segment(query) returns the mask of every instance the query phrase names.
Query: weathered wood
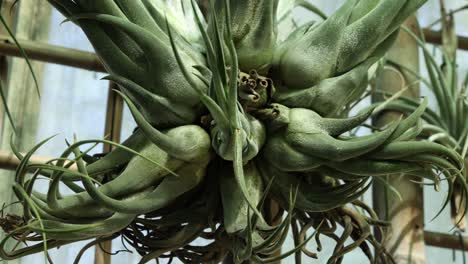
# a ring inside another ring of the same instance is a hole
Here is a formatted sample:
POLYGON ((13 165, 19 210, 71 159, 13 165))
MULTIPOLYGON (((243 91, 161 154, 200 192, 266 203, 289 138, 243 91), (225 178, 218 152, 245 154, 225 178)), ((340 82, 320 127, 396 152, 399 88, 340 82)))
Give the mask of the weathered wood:
MULTIPOLYGON (((99 58, 95 53, 78 50, 54 45, 50 45, 45 43, 34 41, 19 39, 18 41, 27 54, 29 59, 34 60, 51 63, 69 66, 82 69, 99 72, 106 72, 106 71, 99 58)), ((11 38, 5 35, 0 35, 0 54, 8 56, 22 57, 22 54, 11 38)))
MULTIPOLYGON (((106 110, 106 120, 104 136, 106 136, 112 141, 119 142, 121 135, 121 130, 123 114, 123 98, 113 90, 118 89, 117 85, 114 83, 109 83, 109 89, 106 110)), ((109 144, 104 144, 104 152, 109 152, 115 147, 109 144)))
MULTIPOLYGON (((15 170, 20 163, 20 160, 11 152, 3 150, 0 150, 0 169, 7 170, 15 170)), ((53 158, 43 156, 39 156, 33 155, 30 160, 30 163, 40 164, 44 164, 48 161, 52 159, 53 158)), ((69 169, 73 170, 77 170, 76 163, 69 168, 69 169)))
MULTIPOLYGON (((0 75, 1 89, 3 89, 3 92, 6 96, 7 92, 7 84, 8 74, 10 67, 11 60, 6 56, 0 56, 0 75)), ((0 11, 1 11, 6 23, 13 28, 14 21, 16 16, 16 9, 12 9, 12 2, 4 2, 0 11), (10 9, 13 12, 9 12, 10 9)), ((10 192, 4 192, 5 187, 0 187, 0 203, 5 203, 11 199, 11 190, 7 190, 10 192)), ((0 102, 0 141, 3 129, 3 123, 5 119, 5 106, 0 102)), ((0 25, 0 33, 3 34, 7 33, 7 29, 0 25)), ((8 175, 8 173, 0 170, 0 178, 1 180, 3 175, 8 175)), ((9 262, 13 264, 19 263, 19 259, 9 262)), ((10 182, 3 183, 2 179, 2 185, 6 186, 10 182)), ((0 233, 0 239, 3 239, 3 235, 4 234, 0 233)))
POLYGON ((424 238, 426 245, 436 247, 452 249, 468 251, 468 237, 466 236, 459 236, 448 234, 428 231, 424 231, 424 238))
MULTIPOLYGON (((423 31, 425 38, 428 43, 438 44, 438 45, 442 44, 442 32, 429 29, 424 29, 423 31)), ((468 37, 462 36, 457 36, 458 44, 458 48, 464 50, 468 50, 468 37)))
MULTIPOLYGON (((123 116, 123 101, 122 97, 117 94, 114 90, 118 86, 116 84, 111 82, 109 85, 109 89, 107 102, 106 115, 106 120, 104 136, 105 136, 110 140, 116 142, 120 142, 122 124, 123 116)), ((107 252, 112 252, 112 242, 110 239, 109 241, 103 242, 100 247, 95 247, 95 264, 111 264, 111 256, 107 252)), ((114 147, 109 144, 104 144, 103 149, 104 153, 110 152, 114 147)))
MULTIPOLYGON (((391 226, 387 238, 384 242, 385 247, 394 257, 397 263, 425 263, 425 258, 423 232, 423 190, 421 186, 410 181, 412 179, 406 175, 391 175, 387 177, 388 183, 394 187, 402 197, 402 201, 394 194, 387 189, 383 184, 376 182, 373 188, 373 196, 374 208, 377 212, 380 218, 390 220, 391 226)), ((380 73, 375 84, 376 89, 392 93, 398 92, 408 86, 412 86, 404 93, 408 96, 417 98, 419 95, 419 85, 410 85, 416 80, 410 75, 395 67, 386 66, 380 73)), ((393 60, 412 69, 415 73, 419 71, 419 56, 417 43, 405 32, 401 32, 395 44, 389 52, 388 57, 393 60)), ((401 113, 388 111, 382 114, 375 121, 375 125, 382 126, 396 119, 400 118, 401 113)), ((406 21, 405 25, 418 33, 418 26, 416 18, 412 17, 406 21)), ((380 101, 384 99, 374 96, 375 101, 380 101)))
MULTIPOLYGON (((8 71, 9 67, 8 62, 8 56, 1 56, 0 59, 0 79, 2 90, 3 88, 5 93, 6 91, 6 82, 8 75, 8 71)), ((2 7, 2 15, 5 21, 9 26, 13 26, 13 23, 15 12, 8 12, 12 7, 11 8, 12 3, 10 2, 5 2, 2 7)), ((1 105, 0 110, 0 132, 2 127, 4 118, 4 108, 3 104, 0 104, 1 105)), ((2 26, 0 26, 0 34, 7 34, 7 29, 2 26)))
MULTIPOLYGON (((35 143, 36 132, 40 102, 36 94, 33 79, 26 62, 22 59, 10 59, 8 65, 8 79, 6 80, 7 94, 7 102, 11 111, 17 127, 17 132, 15 136, 15 142, 18 149, 22 151, 30 149, 35 143)), ((13 29, 16 35, 22 38, 43 41, 47 39, 50 20, 49 17, 51 9, 49 5, 45 5, 35 0, 23 0, 18 3, 16 8, 16 17, 13 29)), ((0 202, 8 204, 13 201, 12 185, 14 181, 14 176, 13 172, 1 170, 0 175, 1 182, 0 187, 0 202)), ((13 132, 12 128, 9 123, 4 120, 0 145, 0 149, 6 150, 10 150, 10 138, 13 132)), ((33 67, 40 84, 41 82, 42 63, 33 63, 33 67)), ((7 211, 13 213, 16 207, 9 207, 7 211)), ((11 12, 8 8, 5 12, 11 12)), ((4 236, 1 232, 0 236, 4 236)))

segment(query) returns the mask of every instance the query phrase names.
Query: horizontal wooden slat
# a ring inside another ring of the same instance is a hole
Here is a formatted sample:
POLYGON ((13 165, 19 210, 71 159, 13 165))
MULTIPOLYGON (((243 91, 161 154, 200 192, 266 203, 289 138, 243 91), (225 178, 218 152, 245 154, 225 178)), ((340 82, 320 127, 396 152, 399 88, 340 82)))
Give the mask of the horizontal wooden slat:
MULTIPOLYGON (((51 45, 39 42, 24 40, 19 40, 20 44, 30 59, 51 63, 58 64, 99 72, 106 72, 106 71, 97 55, 95 53, 83 51, 75 49, 66 48, 59 46, 51 45)), ((0 35, 0 54, 9 56, 22 57, 21 52, 10 37, 4 35, 0 35)))
POLYGON ((424 238, 426 245, 436 247, 453 249, 462 250, 468 251, 468 237, 466 236, 461 236, 462 241, 460 241, 460 237, 455 235, 448 234, 429 231, 425 231, 424 234, 424 238))
MULTIPOLYGON (((427 29, 424 29, 424 35, 427 42, 435 44, 441 44, 442 42, 442 35, 440 31, 435 31, 427 29)), ((468 37, 460 36, 458 36, 458 48, 464 50, 468 50, 468 37)))
MULTIPOLYGON (((20 160, 11 152, 0 150, 0 169, 15 170, 18 165, 20 164, 20 160)), ((40 156, 33 155, 30 160, 30 163, 41 164, 43 164, 52 159, 48 157, 40 156)), ((69 169, 73 170, 77 170, 76 166, 74 165, 69 168, 69 169)))

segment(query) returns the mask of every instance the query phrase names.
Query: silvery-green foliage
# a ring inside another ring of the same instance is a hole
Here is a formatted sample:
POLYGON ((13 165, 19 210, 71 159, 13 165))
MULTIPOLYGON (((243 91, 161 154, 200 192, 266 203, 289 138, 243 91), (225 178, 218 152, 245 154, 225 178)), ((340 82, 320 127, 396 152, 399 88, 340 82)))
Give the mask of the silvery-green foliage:
POLYGON ((0 249, 2 259, 12 259, 88 238, 112 239, 120 235, 142 255, 142 263, 169 256, 191 263, 217 263, 229 254, 237 264, 245 261, 270 262, 300 251, 313 236, 325 235, 337 240, 337 245, 328 263, 340 262, 344 254, 359 246, 370 259, 388 260, 388 254, 370 232, 370 225, 381 225, 371 209, 357 200, 368 188, 373 177, 398 172, 439 181, 435 171, 458 181, 467 189, 461 173, 463 166, 460 154, 437 143, 416 141, 420 131, 419 118, 424 115, 426 100, 405 118, 362 137, 351 136, 349 132, 363 124, 373 113, 373 108, 355 116, 348 117, 346 107, 358 100, 366 90, 368 69, 383 57, 395 40, 400 24, 423 4, 425 0, 348 0, 329 18, 308 1, 274 0, 212 0, 207 14, 203 17, 195 1, 183 0, 47 0, 84 31, 109 72, 107 79, 115 81, 138 126, 134 134, 115 150, 101 158, 89 157, 80 146, 107 141, 85 140, 70 144, 56 164, 44 166, 27 163, 31 156, 46 141, 42 142, 24 156, 17 153, 22 162, 17 171, 16 194, 24 206, 24 222, 9 218, 0 223, 12 237, 17 239, 26 232, 43 236, 43 243, 10 252, 0 249), (295 6, 302 6, 317 14, 324 21, 309 22, 289 33, 285 39, 278 37, 278 24, 290 17, 295 6), (291 225, 299 223, 303 236, 310 227, 316 229, 312 237, 297 238, 298 247, 279 256, 268 257, 282 247, 291 225), (264 209, 273 198, 287 214, 284 218, 277 216, 278 224, 264 209), (48 193, 37 193, 33 187, 38 175, 49 177, 51 182, 48 193), (207 246, 194 246, 191 242, 201 237, 211 241, 207 246), (73 195, 61 195, 59 187, 62 183, 74 191, 73 195), (78 172, 69 170, 67 160, 77 164, 78 172), (337 224, 344 227, 343 234, 335 234, 337 224), (37 169, 38 173, 31 178, 25 173, 37 169), (350 208, 350 204, 363 209, 365 214, 350 208), (343 246, 350 236, 355 243, 343 246), (376 248, 375 257, 370 245, 376 248))

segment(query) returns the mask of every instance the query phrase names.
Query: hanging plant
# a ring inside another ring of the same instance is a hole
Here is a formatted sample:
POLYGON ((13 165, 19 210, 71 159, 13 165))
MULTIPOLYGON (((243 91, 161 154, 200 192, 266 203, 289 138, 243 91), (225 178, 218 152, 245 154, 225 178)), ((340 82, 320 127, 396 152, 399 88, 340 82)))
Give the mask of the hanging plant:
MULTIPOLYGON (((421 132, 418 137, 425 140, 443 145, 456 151, 464 159, 465 176, 468 162, 466 156, 468 148, 468 126, 466 122, 468 115, 468 102, 466 96, 468 85, 468 73, 461 81, 458 75, 457 52, 458 46, 453 13, 465 10, 467 6, 462 7, 450 13, 446 11, 443 1, 441 1, 441 19, 436 21, 436 24, 442 22, 442 46, 438 50, 442 63, 438 64, 437 56, 430 52, 424 38, 424 34, 415 34, 408 29, 404 28, 416 41, 423 51, 424 60, 428 75, 426 78, 402 65, 398 61, 386 60, 388 67, 396 67, 415 78, 425 86, 435 99, 434 107, 429 107, 421 117, 424 122, 421 127, 421 132)), ((461 230, 466 229, 465 214, 464 187, 455 181, 451 196, 452 221, 461 230)), ((381 106, 382 109, 399 111, 405 113, 412 113, 418 106, 419 102, 404 96, 397 96, 396 99, 381 106)))
POLYGON ((278 6, 293 8, 297 3, 325 18, 315 7, 305 2, 270 0, 212 1, 207 16, 203 16, 195 1, 117 0, 96 1, 78 0, 48 0, 53 6, 84 31, 109 73, 106 79, 116 83, 138 126, 133 134, 113 151, 98 160, 87 155, 97 143, 112 143, 104 140, 74 141, 54 163, 36 164, 29 162, 32 154, 48 140, 43 141, 24 156, 15 151, 22 162, 16 172, 15 193, 23 206, 23 215, 4 218, 2 224, 8 235, 1 243, 0 258, 8 260, 87 239, 96 239, 80 251, 76 261, 92 245, 121 236, 142 256, 141 263, 160 258, 177 258, 186 263, 217 263, 230 254, 236 264, 245 261, 272 262, 301 251, 311 257, 317 257, 304 246, 314 236, 320 248, 320 235, 331 237, 338 243, 328 263, 339 263, 347 252, 360 247, 369 259, 387 262, 391 259, 370 231, 372 225, 384 225, 370 208, 357 199, 368 189, 373 178, 392 173, 402 173, 439 181, 438 171, 450 180, 450 187, 455 180, 466 190, 462 159, 456 151, 437 143, 416 141, 420 117, 425 114, 426 99, 409 116, 362 137, 351 136, 348 132, 363 125, 375 109, 348 117, 348 108, 366 92, 368 69, 384 55, 396 38, 401 23, 421 6, 426 0, 348 0, 332 15, 319 23, 311 22, 297 28, 282 42, 278 36, 278 18, 288 17, 292 10, 279 10, 278 6), (287 214, 274 225, 265 216, 264 205, 267 198, 273 198, 287 214), (292 224, 297 244, 295 248, 277 256, 272 256, 283 244, 292 224), (6 251, 5 242, 11 238, 21 241, 43 241, 23 248, 6 251), (47 193, 37 192, 33 186, 39 177, 51 180, 47 193), (59 192, 63 184, 75 193, 67 196, 59 192), (195 243, 200 238, 210 241, 201 246, 195 243), (337 232, 337 224, 344 227, 344 233, 337 232), (78 171, 70 170, 71 164, 77 164, 78 171), (348 238, 355 240, 352 244, 344 245, 348 238), (307 231, 312 228, 315 232, 308 237, 307 231))

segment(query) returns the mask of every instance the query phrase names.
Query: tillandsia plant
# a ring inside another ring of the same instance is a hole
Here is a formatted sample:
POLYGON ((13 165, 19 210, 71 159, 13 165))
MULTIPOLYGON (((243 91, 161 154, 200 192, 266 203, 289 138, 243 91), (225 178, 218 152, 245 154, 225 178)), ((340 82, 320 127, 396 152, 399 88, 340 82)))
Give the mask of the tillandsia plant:
POLYGON ((318 257, 304 247, 313 236, 321 249, 320 236, 324 235, 336 240, 337 244, 328 263, 340 263, 347 252, 360 247, 372 262, 390 263, 391 259, 371 232, 371 225, 382 225, 371 208, 358 200, 375 177, 392 173, 403 173, 438 181, 439 173, 457 181, 466 193, 462 159, 457 152, 441 144, 415 140, 420 133, 420 117, 425 114, 426 100, 405 118, 366 136, 354 137, 347 132, 362 125, 373 114, 374 108, 349 118, 349 106, 361 97, 366 88, 369 68, 383 56, 396 38, 401 23, 421 6, 426 0, 348 0, 332 15, 319 23, 310 22, 296 29, 283 41, 278 37, 278 23, 298 3, 325 18, 314 6, 303 1, 257 0, 211 0, 207 15, 203 15, 195 1, 119 0, 47 0, 56 8, 84 31, 109 72, 107 79, 116 83, 138 126, 134 133, 121 145, 114 143, 118 148, 101 158, 90 157, 87 152, 98 143, 112 143, 104 140, 74 141, 58 159, 46 164, 31 164, 30 157, 47 140, 42 142, 25 155, 15 152, 22 161, 16 173, 15 192, 24 209, 22 216, 9 216, 1 220, 8 237, 1 243, 0 258, 12 259, 87 239, 96 239, 82 249, 76 260, 91 246, 120 236, 142 255, 141 264, 159 258, 177 258, 186 263, 216 263, 229 256, 236 262, 271 262, 302 252, 311 257, 318 257), (287 214, 275 225, 265 217, 265 199, 274 199, 287 214), (286 239, 291 225, 297 246, 279 255, 274 255, 286 239), (11 250, 4 248, 8 239, 38 242, 33 245, 11 250), (47 193, 36 192, 34 185, 39 176, 51 180, 47 193), (66 186, 75 194, 67 195, 60 192, 60 186, 66 186), (210 241, 201 246, 195 242, 198 237, 210 241), (343 226, 345 232, 338 232, 337 225, 343 226), (76 163, 78 171, 71 170, 70 166, 76 163), (355 241, 345 245, 348 238, 355 241))
MULTIPOLYGON (((434 96, 436 108, 427 108, 422 116, 424 123, 421 128, 420 138, 428 141, 435 142, 457 151, 464 160, 465 176, 468 163, 466 156, 468 148, 468 125, 466 121, 468 117, 468 103, 467 99, 468 79, 467 73, 461 83, 458 76, 457 53, 458 46, 453 13, 465 10, 468 6, 463 6, 451 12, 447 12, 444 5, 444 1, 440 1, 441 18, 431 25, 433 26, 441 22, 442 34, 442 47, 438 49, 442 64, 438 64, 438 56, 430 51, 423 34, 415 34, 404 28, 418 43, 422 49, 427 70, 428 78, 424 77, 408 68, 403 66, 396 61, 386 60, 387 67, 396 67, 407 74, 417 78, 419 82, 423 83, 434 96)), ((466 230, 465 215, 464 194, 463 187, 454 182, 451 198, 451 208, 452 220, 457 227, 462 230, 466 230)), ((399 95, 396 100, 384 104, 382 108, 410 113, 417 108, 419 103, 413 99, 399 95)))

